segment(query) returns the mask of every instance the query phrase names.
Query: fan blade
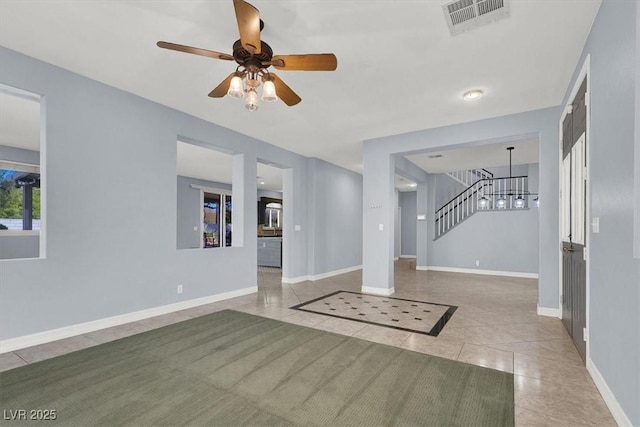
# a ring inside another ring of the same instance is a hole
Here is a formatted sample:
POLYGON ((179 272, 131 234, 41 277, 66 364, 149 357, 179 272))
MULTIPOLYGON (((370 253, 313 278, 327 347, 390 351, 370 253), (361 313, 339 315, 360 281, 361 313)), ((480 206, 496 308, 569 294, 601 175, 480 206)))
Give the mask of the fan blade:
POLYGON ((158 41, 157 46, 161 48, 173 50, 203 56, 210 57, 215 59, 228 60, 234 60, 233 56, 226 54, 209 50, 194 47, 172 43, 163 41, 158 41))
POLYGON ((243 0, 233 0, 237 20, 242 46, 252 54, 259 54, 261 51, 260 28, 260 19, 258 9, 243 0))
POLYGON ((337 59, 335 55, 330 53, 324 54, 291 55, 277 55, 272 58, 271 63, 275 68, 283 70, 295 70, 318 71, 334 71, 337 67, 337 59))
POLYGON ((271 80, 274 84, 276 89, 276 93, 279 98, 289 106, 295 105, 301 102, 301 98, 288 86, 277 76, 270 72, 268 76, 263 77, 263 81, 267 80, 271 80))
POLYGON ((227 93, 230 85, 231 80, 235 75, 236 77, 236 72, 233 72, 215 88, 208 94, 209 97, 216 98, 220 98, 224 97, 227 93))

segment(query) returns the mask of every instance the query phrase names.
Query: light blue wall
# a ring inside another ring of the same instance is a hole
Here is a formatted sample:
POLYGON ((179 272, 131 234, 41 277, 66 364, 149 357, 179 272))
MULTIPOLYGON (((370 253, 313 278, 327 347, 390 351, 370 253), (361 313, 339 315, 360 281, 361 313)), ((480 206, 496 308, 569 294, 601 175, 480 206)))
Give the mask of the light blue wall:
POLYGON ((525 210, 493 211, 480 211, 454 228, 442 237, 432 242, 429 252, 429 265, 439 267, 475 269, 525 273, 538 273, 539 262, 538 255, 538 210, 534 208, 525 210), (474 264, 477 259, 480 263, 479 268, 474 264))
POLYGON ((401 255, 407 255, 415 256, 416 254, 417 217, 417 194, 415 190, 410 192, 400 192, 399 204, 400 203, 402 219, 401 220, 401 255))
MULTIPOLYGON (((539 270, 539 209, 533 208, 525 210, 501 211, 479 211, 435 241, 433 220, 429 221, 428 240, 428 266, 440 267, 491 270, 507 272, 538 274, 539 270), (476 260, 481 261, 478 268, 475 264, 476 260)), ((518 173, 529 176, 530 191, 536 191, 539 177, 538 164, 518 166, 518 173)), ((437 186, 440 175, 434 175, 432 185, 437 186)), ((503 168, 493 168, 499 174, 503 168)))
POLYGON ((229 184, 220 183, 180 176, 177 176, 177 249, 200 248, 202 236, 200 234, 200 224, 202 216, 202 206, 200 206, 200 190, 191 187, 191 184, 227 190, 231 190, 232 186, 229 184), (199 228, 194 231, 194 227, 199 228))
MULTIPOLYGON (((485 169, 493 174, 495 178, 509 177, 509 166, 502 166, 500 167, 490 167, 485 169)), ((524 164, 524 165, 512 165, 511 175, 515 177, 516 176, 526 176, 528 169, 528 165, 524 164)))
POLYGON ((311 222, 312 232, 309 262, 311 275, 316 275, 355 266, 362 265, 362 176, 316 158, 310 158, 308 169, 311 176, 310 206, 313 218, 311 222))
MULTIPOLYGON (((0 260, 24 258, 39 258, 40 236, 4 236, 0 231, 0 260)), ((0 160, 4 160, 35 165, 40 165, 40 153, 36 151, 4 146, 0 145, 0 160)))
MULTIPOLYGON (((558 309, 559 266, 556 251, 548 248, 558 248, 558 199, 559 195, 558 170, 558 118, 560 109, 555 107, 473 122, 419 131, 365 141, 363 145, 364 173, 364 257, 363 286, 380 288, 384 291, 393 287, 393 265, 385 261, 392 252, 393 229, 384 226, 392 222, 392 213, 388 208, 393 202, 393 173, 395 169, 396 155, 440 150, 444 147, 450 148, 527 139, 537 137, 540 142, 540 191, 545 201, 539 210, 539 244, 541 248, 539 263, 539 306, 558 309), (383 224, 383 231, 378 231, 379 224, 383 224)), ((418 183, 418 213, 426 206, 430 225, 435 207, 434 186, 418 183)), ((421 249, 421 242, 427 242, 430 226, 421 231, 419 223, 417 243, 418 266, 426 265, 429 255, 429 248, 421 249), (426 253, 421 260, 421 251, 426 253)))
POLYGON ((636 71, 635 73, 636 77, 635 81, 636 85, 635 108, 635 158, 634 162, 635 166, 634 201, 634 257, 640 259, 640 7, 636 7, 636 71))
POLYGON ((47 259, 0 262, 0 339, 6 339, 196 298, 255 286, 257 281, 256 252, 256 158, 284 165, 289 183, 290 200, 285 232, 292 236, 285 249, 291 257, 284 273, 290 277, 307 276, 308 220, 306 193, 308 188, 306 158, 116 89, 4 48, 0 48, 0 83, 43 95, 46 114, 46 135, 47 259), (243 154, 234 157, 234 201, 241 222, 244 226, 244 236, 234 235, 234 240, 243 242, 243 246, 205 251, 181 251, 176 249, 177 198, 176 181, 176 141, 180 137, 243 154), (176 294, 177 284, 184 285, 184 294, 176 294), (301 225, 301 231, 294 233, 293 224, 301 225))
POLYGON ((399 201, 400 193, 396 188, 395 193, 395 200, 394 204, 397 208, 395 212, 394 225, 395 223, 394 237, 395 235, 394 254, 395 259, 400 257, 401 251, 401 220, 400 206, 399 201))
POLYGON ((467 188, 466 186, 455 180, 446 174, 435 174, 435 188, 436 192, 435 197, 436 197, 435 204, 436 210, 442 207, 467 188))
POLYGON ((589 186, 591 207, 588 218, 600 217, 600 234, 590 234, 589 295, 588 321, 590 357, 634 426, 640 424, 640 278, 640 260, 633 258, 633 201, 631 195, 639 189, 634 187, 634 138, 639 125, 635 113, 636 79, 640 71, 636 61, 640 46, 636 44, 638 27, 638 1, 604 0, 601 6, 563 102, 566 103, 587 55, 590 55, 590 86, 589 105, 591 113, 589 150, 590 176, 589 186))

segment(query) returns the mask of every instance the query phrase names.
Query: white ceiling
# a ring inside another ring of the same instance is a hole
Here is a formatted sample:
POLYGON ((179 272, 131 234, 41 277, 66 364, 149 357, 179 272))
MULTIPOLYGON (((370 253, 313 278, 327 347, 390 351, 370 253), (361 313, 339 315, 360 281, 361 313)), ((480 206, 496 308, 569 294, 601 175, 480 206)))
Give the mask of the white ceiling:
POLYGON ((416 191, 417 184, 415 182, 396 174, 394 177, 394 182, 396 189, 397 189, 402 192, 415 191, 416 191))
POLYGON ((232 0, 205 1, 101 0, 70 1, 2 0, 0 4, 0 44, 15 50, 223 126, 307 156, 315 156, 360 173, 362 140, 559 105, 600 4, 600 0, 512 0, 509 18, 454 37, 449 34, 441 8, 442 1, 426 0, 331 1, 253 0, 266 25, 261 37, 279 54, 334 52, 339 59, 336 72, 277 72, 304 100, 293 108, 280 103, 262 105, 256 113, 249 113, 238 99, 211 99, 205 95, 233 70, 235 64, 156 48, 155 41, 164 40, 231 53, 231 44, 238 38, 232 0), (472 87, 484 89, 486 96, 475 103, 463 103, 461 94, 472 87))
POLYGON ((36 151, 40 151, 40 103, 12 95, 0 91, 0 145, 36 151))

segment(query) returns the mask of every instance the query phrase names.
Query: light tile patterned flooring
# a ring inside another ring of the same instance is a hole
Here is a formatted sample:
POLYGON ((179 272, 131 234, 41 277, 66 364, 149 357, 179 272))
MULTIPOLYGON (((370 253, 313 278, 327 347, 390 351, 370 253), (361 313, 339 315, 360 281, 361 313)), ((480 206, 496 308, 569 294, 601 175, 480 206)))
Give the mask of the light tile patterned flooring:
POLYGON ((356 293, 348 291, 340 291, 293 307, 299 310, 348 319, 366 323, 437 336, 443 326, 457 307, 418 301, 356 293))
POLYGON ((6 370, 166 325, 224 309, 232 309, 341 334, 348 335, 424 353, 514 373, 516 426, 612 426, 616 425, 560 321, 536 315, 537 285, 536 280, 411 270, 405 259, 396 263, 394 297, 455 305, 458 309, 437 338, 431 336, 293 310, 288 307, 341 290, 360 292, 361 272, 357 271, 318 281, 288 285, 280 283, 280 274, 274 271, 259 270, 259 289, 258 293, 90 333, 0 355, 0 370, 6 370))

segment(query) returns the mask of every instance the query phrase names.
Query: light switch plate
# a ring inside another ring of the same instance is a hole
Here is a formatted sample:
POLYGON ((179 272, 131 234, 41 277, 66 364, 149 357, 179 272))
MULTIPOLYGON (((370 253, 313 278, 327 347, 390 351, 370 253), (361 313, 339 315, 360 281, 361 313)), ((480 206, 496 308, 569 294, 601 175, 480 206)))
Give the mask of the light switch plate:
POLYGON ((594 217, 593 216, 591 226, 592 224, 592 233, 596 234, 599 233, 599 217, 594 217))
POLYGON ((301 226, 299 225, 295 225, 294 228, 295 231, 301 231, 301 226))
POLYGON ((384 224, 379 224, 378 229, 380 230, 378 231, 383 231, 384 229, 384 224))

